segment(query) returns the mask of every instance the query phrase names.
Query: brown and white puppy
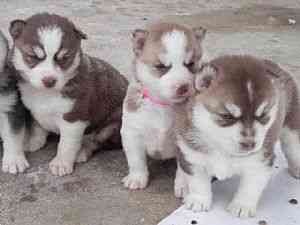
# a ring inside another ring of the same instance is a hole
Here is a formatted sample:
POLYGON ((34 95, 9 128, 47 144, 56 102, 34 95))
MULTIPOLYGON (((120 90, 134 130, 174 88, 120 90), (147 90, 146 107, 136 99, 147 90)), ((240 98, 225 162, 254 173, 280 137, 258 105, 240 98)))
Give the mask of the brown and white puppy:
POLYGON ((282 148, 288 160, 291 174, 300 179, 300 145, 299 138, 300 118, 299 85, 293 77, 271 61, 258 59, 250 56, 225 56, 214 59, 204 66, 201 73, 197 75, 195 85, 197 92, 182 109, 178 109, 177 118, 177 131, 178 145, 180 149, 179 158, 180 167, 184 172, 188 185, 188 193, 184 199, 186 207, 195 211, 206 211, 210 209, 212 200, 211 179, 214 176, 221 180, 237 175, 241 177, 239 187, 233 199, 227 209, 234 215, 241 217, 250 217, 255 215, 258 202, 270 178, 274 156, 274 146, 280 137, 283 144, 282 148))
POLYGON ((147 30, 135 30, 132 37, 133 45, 133 50, 135 54, 134 65, 134 75, 133 80, 129 86, 126 98, 124 102, 121 133, 123 146, 128 161, 129 169, 129 174, 123 180, 124 185, 130 189, 141 189, 146 187, 149 175, 146 159, 148 155, 154 158, 161 159, 166 159, 174 157, 176 147, 173 130, 174 114, 173 105, 183 103, 193 92, 193 85, 195 72, 200 68, 203 55, 202 44, 205 34, 204 28, 190 29, 176 24, 166 23, 158 23, 150 26, 147 30))
MULTIPOLYGON (((95 128, 99 133, 96 138, 105 141, 120 130, 122 103, 126 93, 127 81, 118 71, 104 61, 83 54, 81 47, 81 41, 87 38, 85 34, 75 27, 73 23, 66 18, 53 14, 42 13, 34 15, 26 20, 15 20, 11 22, 10 33, 14 42, 11 58, 13 64, 20 76, 19 86, 24 104, 31 112, 41 127, 36 128, 41 140, 45 142, 48 131, 60 134, 60 139, 57 154, 50 164, 50 170, 55 175, 63 176, 72 172, 74 163, 82 144, 83 135, 87 128, 95 128)), ((84 151, 78 160, 86 160, 86 156, 84 151)))

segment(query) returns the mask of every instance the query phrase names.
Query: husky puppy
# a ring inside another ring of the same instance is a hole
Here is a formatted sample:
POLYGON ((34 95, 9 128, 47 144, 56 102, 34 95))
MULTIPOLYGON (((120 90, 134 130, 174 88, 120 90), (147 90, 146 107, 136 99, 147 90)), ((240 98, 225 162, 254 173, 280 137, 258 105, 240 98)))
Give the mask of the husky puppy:
POLYGON ((201 28, 191 29, 176 24, 166 23, 158 23, 150 26, 147 30, 138 29, 134 31, 132 37, 134 57, 134 72, 133 79, 129 86, 127 94, 124 103, 121 133, 123 146, 127 159, 129 167, 129 174, 123 180, 124 186, 130 189, 140 189, 145 188, 148 182, 149 174, 146 161, 147 155, 156 159, 167 159, 175 156, 176 145, 173 131, 174 117, 173 105, 183 103, 193 92, 194 73, 200 68, 203 57, 202 44, 205 34, 205 29, 201 28))
MULTIPOLYGON (((44 13, 34 15, 26 20, 13 20, 10 25, 10 33, 14 42, 11 60, 20 77, 19 86, 24 104, 30 111, 39 125, 39 135, 43 141, 50 131, 61 135, 56 156, 50 163, 50 169, 53 174, 61 176, 72 173, 74 161, 86 161, 92 149, 86 149, 87 145, 83 146, 84 151, 78 154, 82 146, 83 138, 85 132, 93 130, 98 133, 90 133, 89 139, 95 138, 102 143, 114 136, 118 135, 121 122, 122 103, 127 89, 127 81, 120 73, 106 62, 84 54, 81 48, 81 41, 88 37, 81 31, 67 18, 53 14, 44 13)), ((92 144, 93 149, 97 146, 92 144)))
POLYGON ((189 102, 177 111, 176 117, 177 127, 176 131, 180 150, 178 157, 180 169, 184 171, 185 177, 188 184, 188 192, 184 199, 185 206, 194 211, 206 211, 210 209, 212 201, 211 178, 216 177, 221 180, 237 175, 240 177, 240 183, 237 191, 227 210, 237 217, 251 217, 255 215, 258 202, 271 176, 274 154, 274 146, 280 137, 283 151, 288 161, 290 173, 296 178, 300 178, 300 145, 299 132, 300 124, 299 85, 293 77, 271 61, 259 59, 246 55, 238 56, 225 56, 214 59, 204 66, 201 73, 197 75, 195 82, 196 94, 190 98, 189 102))

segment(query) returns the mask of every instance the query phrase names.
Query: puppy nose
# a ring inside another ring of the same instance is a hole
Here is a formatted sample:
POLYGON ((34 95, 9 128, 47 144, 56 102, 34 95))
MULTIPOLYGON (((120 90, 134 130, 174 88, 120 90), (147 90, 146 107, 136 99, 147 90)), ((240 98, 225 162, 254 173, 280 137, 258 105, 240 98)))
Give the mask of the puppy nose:
POLYGON ((254 149, 255 145, 256 145, 255 142, 251 141, 247 141, 249 142, 240 142, 240 146, 241 146, 243 150, 250 151, 253 149, 254 149))
POLYGON ((255 130, 252 128, 246 128, 241 131, 241 135, 245 137, 251 137, 255 136, 255 130))
POLYGON ((47 77, 44 77, 42 80, 43 83, 46 88, 50 88, 54 87, 54 84, 55 86, 57 80, 53 77, 49 77, 51 76, 47 77))
POLYGON ((189 84, 185 84, 181 85, 177 88, 176 93, 178 96, 185 96, 189 91, 189 84))

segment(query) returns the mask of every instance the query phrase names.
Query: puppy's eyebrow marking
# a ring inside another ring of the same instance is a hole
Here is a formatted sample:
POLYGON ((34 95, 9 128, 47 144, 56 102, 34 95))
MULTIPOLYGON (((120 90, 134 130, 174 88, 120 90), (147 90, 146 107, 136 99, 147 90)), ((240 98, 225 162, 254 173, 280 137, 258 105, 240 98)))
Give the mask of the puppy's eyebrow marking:
POLYGON ((62 49, 60 50, 59 50, 56 57, 59 59, 60 59, 65 55, 67 54, 68 50, 66 49, 62 49))
POLYGON ((253 85, 251 81, 249 80, 247 83, 247 89, 250 103, 251 102, 253 102, 254 96, 253 85))
POLYGON ((237 118, 241 116, 241 112, 240 107, 239 107, 236 105, 231 103, 227 103, 226 102, 225 107, 235 118, 237 118))
POLYGON ((267 100, 266 102, 265 100, 264 103, 263 101, 257 109, 255 113, 255 116, 259 117, 262 116, 262 115, 264 112, 268 104, 267 100))
POLYGON ((39 59, 43 59, 45 57, 45 53, 43 49, 42 48, 38 46, 34 46, 33 49, 34 52, 39 59))

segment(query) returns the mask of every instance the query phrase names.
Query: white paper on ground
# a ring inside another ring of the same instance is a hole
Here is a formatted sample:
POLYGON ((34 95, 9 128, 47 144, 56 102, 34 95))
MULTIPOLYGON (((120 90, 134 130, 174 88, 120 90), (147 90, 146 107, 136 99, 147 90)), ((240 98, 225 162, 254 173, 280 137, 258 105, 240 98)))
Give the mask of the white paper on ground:
POLYGON ((199 225, 258 225, 260 221, 265 221, 267 225, 300 225, 300 181, 293 178, 287 173, 287 165, 280 151, 277 151, 277 157, 275 164, 274 174, 270 182, 263 195, 258 208, 256 217, 248 219, 242 219, 234 217, 225 210, 227 205, 230 201, 238 185, 238 179, 232 179, 224 181, 220 181, 214 182, 213 187, 214 199, 212 208, 209 212, 195 213, 185 209, 183 206, 176 210, 170 215, 159 223, 158 225, 190 225, 194 224, 199 225), (298 200, 298 204, 292 204, 288 202, 292 199, 298 200))

